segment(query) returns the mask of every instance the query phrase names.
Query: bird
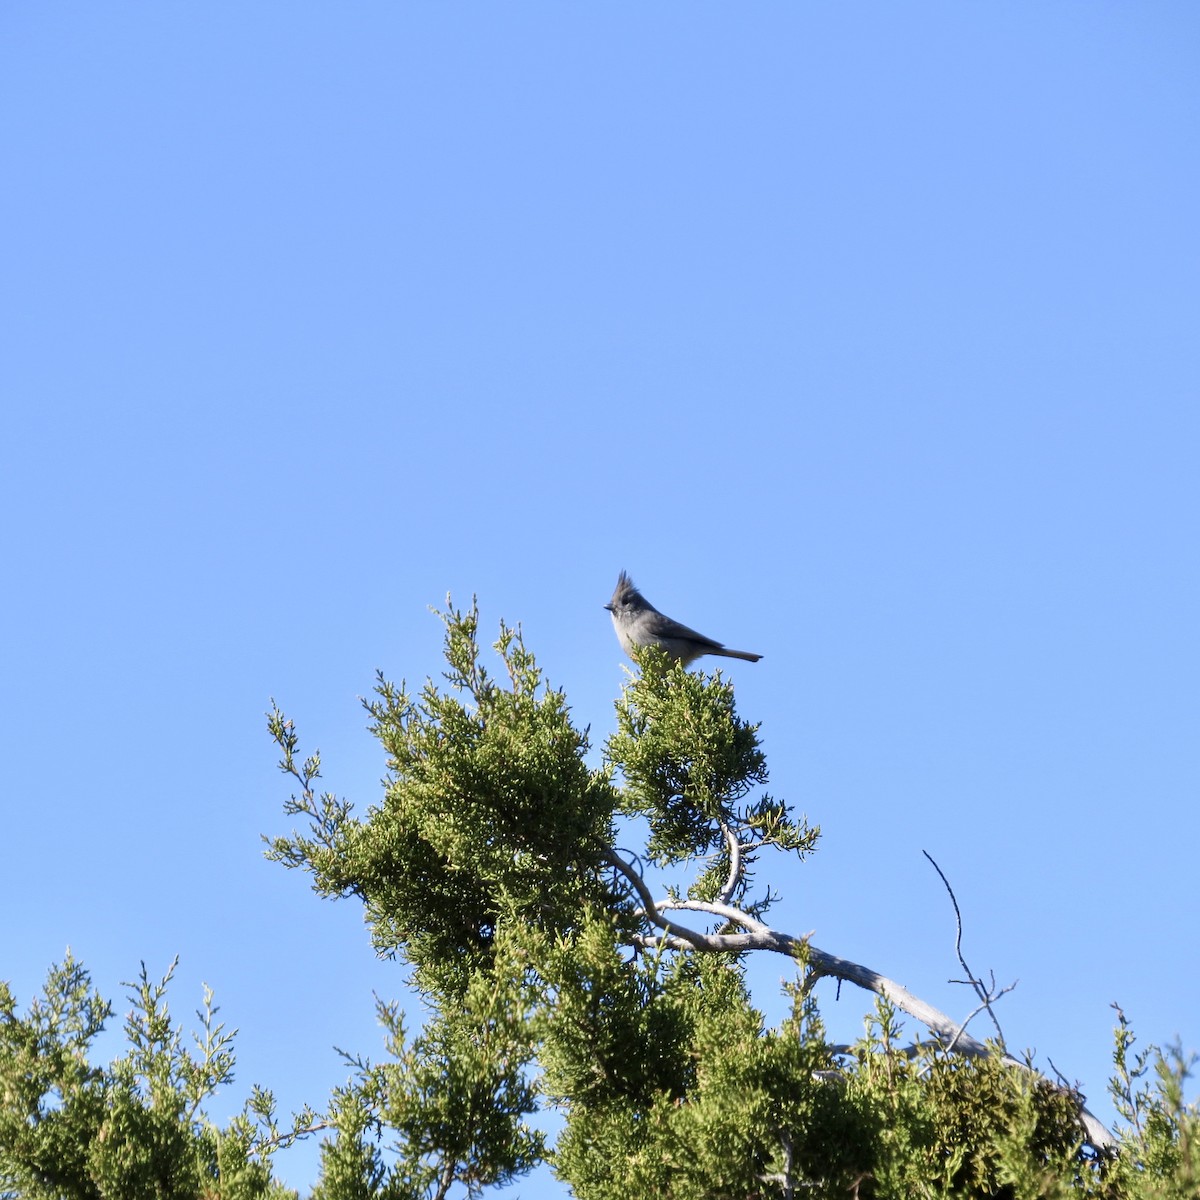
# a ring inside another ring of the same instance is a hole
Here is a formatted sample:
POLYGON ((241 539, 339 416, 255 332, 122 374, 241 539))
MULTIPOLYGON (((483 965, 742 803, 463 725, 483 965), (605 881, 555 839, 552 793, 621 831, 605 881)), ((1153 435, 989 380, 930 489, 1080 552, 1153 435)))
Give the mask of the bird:
POLYGON ((703 655, 717 655, 755 662, 761 660, 761 655, 727 648, 723 645, 668 617, 647 601, 625 571, 621 571, 611 601, 603 607, 610 612, 618 640, 626 653, 634 658, 634 646, 660 646, 685 667, 703 655))

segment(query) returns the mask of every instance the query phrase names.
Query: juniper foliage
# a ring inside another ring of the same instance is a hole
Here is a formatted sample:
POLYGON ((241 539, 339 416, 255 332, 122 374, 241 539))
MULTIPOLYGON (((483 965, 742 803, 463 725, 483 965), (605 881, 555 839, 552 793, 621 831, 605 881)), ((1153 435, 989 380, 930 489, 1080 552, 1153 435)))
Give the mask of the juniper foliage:
POLYGON ((801 939, 787 1018, 770 1027, 747 988, 745 957, 663 939, 665 917, 694 917, 691 928, 718 933, 763 920, 776 894, 756 881, 816 851, 820 831, 771 794, 757 727, 738 717, 731 684, 718 673, 687 672, 654 650, 643 652, 616 705, 616 727, 596 761, 561 692, 548 684, 517 629, 500 626, 497 674, 484 662, 475 607, 444 612, 446 675, 412 692, 380 675, 366 710, 387 762, 382 796, 360 813, 332 792, 319 793, 320 754, 302 757, 294 722, 273 706, 267 725, 296 788, 285 809, 303 828, 269 841, 268 857, 307 874, 319 896, 361 901, 377 952, 400 963, 426 1017, 411 1030, 397 1003, 379 1002, 384 1055, 347 1057, 347 1078, 321 1113, 306 1110, 281 1123, 270 1091, 253 1087, 241 1113, 221 1125, 206 1114, 216 1089, 233 1083, 234 1044, 208 994, 190 1041, 166 1007, 170 972, 153 982, 144 970, 131 987, 125 1054, 106 1066, 93 1063, 94 1042, 113 1012, 70 956, 22 1016, 8 987, 0 985, 0 1198, 200 1197, 239 1200, 293 1196, 271 1173, 276 1152, 308 1134, 323 1136, 318 1200, 439 1200, 513 1182, 544 1161, 579 1200, 806 1197, 1190 1200, 1200 1196, 1200 1114, 1184 1100, 1191 1064, 1178 1048, 1138 1050, 1123 1013, 1116 1030, 1112 1095, 1123 1122, 1116 1150, 1089 1144, 1075 1093, 992 1055, 967 1058, 922 1039, 882 1000, 867 1011, 864 1035, 850 1048, 830 1045, 806 980, 801 939), (561 1129, 549 1138, 540 1117, 555 1111, 561 1129))

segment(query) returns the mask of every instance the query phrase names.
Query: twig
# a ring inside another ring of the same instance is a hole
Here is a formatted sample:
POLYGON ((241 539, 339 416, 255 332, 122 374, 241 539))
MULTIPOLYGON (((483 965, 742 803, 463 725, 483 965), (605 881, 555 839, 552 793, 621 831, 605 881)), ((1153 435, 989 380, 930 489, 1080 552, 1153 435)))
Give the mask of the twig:
POLYGON ((959 1039, 965 1031, 967 1026, 974 1017, 986 1009, 991 1012, 990 1006, 992 1001, 1013 990, 1015 983, 995 992, 990 992, 980 1005, 976 1006, 962 1022, 957 1033, 945 1048, 948 1052, 953 1051, 959 1039))
POLYGON ((255 1151, 260 1153, 269 1149, 285 1149, 297 1142, 319 1131, 333 1127, 335 1122, 328 1120, 320 1120, 307 1125, 301 1129, 286 1130, 272 1137, 260 1140, 254 1144, 255 1151))
POLYGON ((941 879, 951 900, 956 919, 955 952, 968 980, 950 982, 965 982, 974 988, 982 1003, 963 1023, 963 1028, 980 1011, 987 1011, 996 1030, 998 1041, 1003 1048, 1005 1041, 1002 1029, 991 1006, 993 1000, 1011 990, 1016 986, 1015 982, 999 992, 994 992, 995 983, 994 972, 992 974, 992 990, 985 989, 982 983, 974 974, 966 962, 961 947, 963 930, 961 912, 954 892, 945 875, 936 861, 926 850, 921 851, 931 864, 941 879))

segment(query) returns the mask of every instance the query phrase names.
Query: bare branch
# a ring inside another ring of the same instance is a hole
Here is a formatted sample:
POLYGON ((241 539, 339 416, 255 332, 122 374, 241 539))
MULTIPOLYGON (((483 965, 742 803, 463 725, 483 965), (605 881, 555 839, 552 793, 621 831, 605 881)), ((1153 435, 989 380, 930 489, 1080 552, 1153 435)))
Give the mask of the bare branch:
POLYGON ((436 1190, 434 1194, 434 1200, 444 1200, 454 1182, 458 1164, 452 1156, 445 1164, 440 1174, 436 1190))
MULTIPOLYGON (((694 901, 668 901, 670 907, 712 912, 743 926, 748 932, 711 934, 688 929, 664 917, 641 876, 609 849, 602 858, 628 880, 640 897, 645 916, 664 933, 635 935, 634 943, 642 949, 695 950, 708 953, 742 953, 753 950, 764 950, 782 954, 806 966, 804 988, 807 992, 819 979, 826 977, 848 982, 880 996, 927 1027, 942 1048, 973 1057, 986 1057, 995 1051, 964 1032, 966 1023, 958 1023, 896 982, 867 967, 819 949, 806 938, 799 938, 770 928, 737 909, 694 901)), ((1103 1148, 1115 1147, 1116 1140, 1107 1128, 1083 1106, 1079 1113, 1091 1144, 1103 1148)), ((1021 1070, 1045 1078, 1033 1068, 1004 1052, 1002 1061, 1021 1070)))
POLYGON ((1058 1068, 1051 1058, 1047 1057, 1047 1061, 1054 1073, 1059 1086, 1067 1090, 1079 1091, 1078 1085, 1072 1085, 1058 1068))
POLYGON ((1015 988, 1016 982, 994 992, 989 990, 985 998, 961 1023, 958 1031, 950 1042, 945 1047, 948 1052, 954 1050, 959 1039, 964 1033, 971 1020, 985 1009, 991 1013, 991 1003, 1015 988))
POLYGON ((743 911, 724 902, 713 901, 685 900, 668 897, 655 903, 659 911, 666 909, 675 909, 705 912, 757 932, 765 931, 770 928, 743 911))
POLYGON ((668 937, 679 943, 683 948, 707 949, 704 943, 709 935, 699 934, 675 923, 661 915, 651 893, 641 876, 612 851, 607 849, 603 856, 603 861, 623 875, 631 884, 643 902, 642 914, 654 924, 666 931, 668 937))
POLYGON ((926 850, 921 851, 931 864, 941 879, 950 897, 956 917, 956 930, 955 949, 959 962, 967 976, 966 982, 974 988, 982 1003, 980 1007, 967 1018, 967 1022, 980 1011, 986 1009, 996 1030, 997 1037, 1002 1047, 1005 1043, 1003 1032, 998 1020, 991 1006, 992 1001, 1015 987, 1015 983, 999 992, 995 992, 994 972, 992 975, 992 988, 986 989, 965 961, 961 947, 963 930, 961 912, 954 892, 945 875, 936 861, 926 850))
POLYGON ((300 1127, 278 1133, 273 1136, 259 1140, 254 1143, 254 1148, 257 1153, 261 1153, 279 1148, 284 1149, 288 1148, 295 1143, 317 1132, 334 1127, 335 1122, 328 1120, 320 1120, 312 1122, 300 1127))
POLYGON ((793 1172, 794 1148, 789 1135, 784 1131, 780 1131, 779 1136, 783 1152, 783 1172, 764 1174, 758 1177, 761 1182, 779 1184, 783 1200, 793 1200, 795 1193, 795 1187, 792 1176, 793 1172))
POLYGON ((735 893, 742 874, 742 853, 743 847, 736 833, 725 821, 721 819, 720 827, 729 851, 730 863, 729 871, 726 882, 718 897, 718 901, 722 904, 728 904, 735 893))

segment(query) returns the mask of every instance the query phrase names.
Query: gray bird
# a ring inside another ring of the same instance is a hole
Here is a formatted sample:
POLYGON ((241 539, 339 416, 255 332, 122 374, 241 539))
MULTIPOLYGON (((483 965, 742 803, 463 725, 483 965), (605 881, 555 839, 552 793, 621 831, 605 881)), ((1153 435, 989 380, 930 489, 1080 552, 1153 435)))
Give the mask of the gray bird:
POLYGON ((603 606, 610 612, 618 639, 624 651, 632 657, 634 646, 657 645, 686 666, 701 656, 710 654, 758 662, 761 655, 730 649, 661 613, 646 600, 623 570, 620 574, 610 603, 603 606))

